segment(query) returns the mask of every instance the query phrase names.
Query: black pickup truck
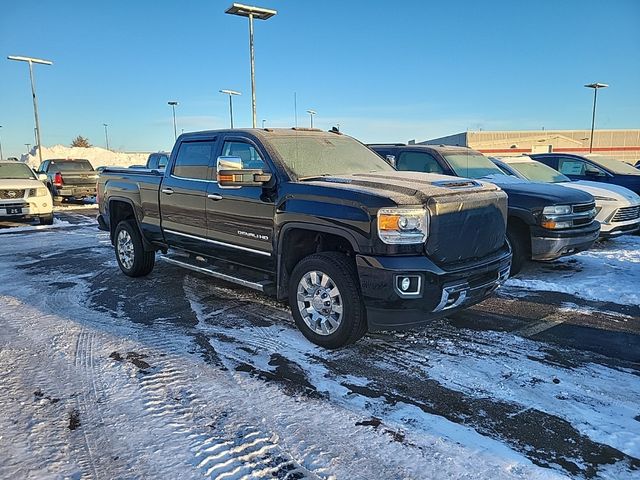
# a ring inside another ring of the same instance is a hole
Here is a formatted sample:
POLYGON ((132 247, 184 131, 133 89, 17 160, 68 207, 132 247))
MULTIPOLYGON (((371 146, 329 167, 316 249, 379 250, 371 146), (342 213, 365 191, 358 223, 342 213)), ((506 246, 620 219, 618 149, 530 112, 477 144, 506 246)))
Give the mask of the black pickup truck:
POLYGON ((511 275, 517 274, 527 259, 546 261, 557 259, 561 256, 573 254, 590 248, 599 236, 600 224, 595 220, 596 206, 593 197, 587 193, 561 186, 525 181, 508 176, 480 152, 464 147, 438 145, 371 144, 371 148, 401 171, 417 171, 459 176, 487 181, 496 184, 508 194, 508 216, 507 237, 512 247, 513 254, 511 275))
POLYGON ((333 349, 357 341, 366 331, 410 328, 483 300, 508 277, 512 252, 505 241, 507 196, 494 185, 444 176, 397 171, 356 139, 337 133, 303 129, 249 129, 190 133, 179 136, 164 170, 105 169, 98 182, 99 226, 110 233, 120 268, 128 276, 144 276, 153 270, 156 251, 163 251, 168 262, 288 300, 298 327, 310 341, 333 349))

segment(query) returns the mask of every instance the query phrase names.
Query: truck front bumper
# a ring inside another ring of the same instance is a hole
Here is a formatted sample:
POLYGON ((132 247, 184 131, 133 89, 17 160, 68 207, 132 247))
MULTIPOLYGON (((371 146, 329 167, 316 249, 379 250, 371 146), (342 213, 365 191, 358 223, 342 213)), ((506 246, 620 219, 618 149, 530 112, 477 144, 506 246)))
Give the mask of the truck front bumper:
POLYGON ((549 261, 554 260, 562 256, 574 254, 589 249, 599 237, 600 231, 600 226, 599 222, 595 221, 587 227, 576 229, 560 230, 555 231, 540 227, 533 227, 531 233, 531 244, 532 260, 545 261, 549 261))
POLYGON ((489 258, 476 262, 470 262, 450 270, 445 270, 432 262, 426 256, 400 256, 390 257, 358 255, 356 261, 364 301, 366 306, 369 331, 402 329, 418 327, 438 318, 480 302, 488 296, 508 278, 511 261, 511 253, 507 246, 489 258))
POLYGON ((50 195, 39 197, 29 197, 29 199, 19 199, 15 201, 7 202, 0 202, 0 219, 7 220, 17 220, 21 219, 26 220, 52 214, 53 212, 53 203, 50 195))

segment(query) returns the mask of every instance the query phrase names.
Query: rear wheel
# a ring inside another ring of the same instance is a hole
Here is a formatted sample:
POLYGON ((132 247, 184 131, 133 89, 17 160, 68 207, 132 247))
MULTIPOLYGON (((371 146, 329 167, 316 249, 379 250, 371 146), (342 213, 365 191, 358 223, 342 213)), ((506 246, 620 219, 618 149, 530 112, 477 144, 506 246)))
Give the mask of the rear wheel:
POLYGON ((528 238, 525 238, 525 233, 520 229, 514 226, 508 226, 506 234, 507 239, 512 251, 512 260, 510 272, 510 276, 514 276, 519 273, 530 255, 528 246, 529 244, 528 238))
POLYGON ((145 251, 141 236, 136 224, 131 220, 123 220, 117 225, 115 233, 115 251, 118 264, 123 273, 131 277, 138 277, 147 275, 153 270, 155 262, 155 251, 145 251))
POLYGON ((338 348, 355 342, 363 336, 366 331, 366 313, 360 291, 355 265, 346 255, 335 252, 326 252, 311 255, 301 260, 292 272, 289 285, 289 301, 296 324, 306 338, 318 345, 328 348, 338 348))

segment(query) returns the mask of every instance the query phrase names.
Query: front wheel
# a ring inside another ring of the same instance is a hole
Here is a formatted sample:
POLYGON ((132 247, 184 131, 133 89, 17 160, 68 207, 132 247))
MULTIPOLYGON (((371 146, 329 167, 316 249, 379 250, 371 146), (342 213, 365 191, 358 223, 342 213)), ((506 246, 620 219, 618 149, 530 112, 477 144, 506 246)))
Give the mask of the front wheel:
POLYGON ((512 251, 512 260, 510 272, 510 277, 517 275, 521 270, 528 257, 527 247, 528 243, 522 231, 514 227, 508 227, 506 234, 506 237, 512 251))
POLYGON ((115 232, 115 246, 116 258, 119 266, 123 273, 131 277, 138 277, 147 275, 153 270, 155 262, 155 251, 145 251, 139 230, 134 222, 130 220, 123 220, 117 226, 115 232))
POLYGON ((359 286, 357 272, 352 260, 345 255, 335 252, 326 252, 311 255, 301 260, 294 269, 290 278, 289 289, 289 301, 296 324, 306 338, 316 344, 326 348, 338 348, 355 342, 363 336, 366 331, 366 314, 359 286))
POLYGON ((53 213, 49 215, 44 215, 39 217, 39 221, 41 225, 52 225, 54 221, 54 217, 53 213))

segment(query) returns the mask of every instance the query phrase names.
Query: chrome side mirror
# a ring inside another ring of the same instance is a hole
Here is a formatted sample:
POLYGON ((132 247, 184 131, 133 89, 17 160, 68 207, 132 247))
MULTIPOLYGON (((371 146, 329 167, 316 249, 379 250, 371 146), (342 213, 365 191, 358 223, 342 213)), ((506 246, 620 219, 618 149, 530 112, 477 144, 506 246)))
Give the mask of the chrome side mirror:
POLYGON ((388 163, 394 167, 396 167, 396 160, 395 155, 386 155, 386 159, 388 163))
POLYGON ((237 188, 245 186, 261 186, 270 181, 272 176, 270 173, 266 173, 261 169, 244 169, 241 158, 230 156, 220 156, 217 160, 217 177, 218 185, 222 188, 237 188))
POLYGON ((49 179, 48 178, 47 174, 43 173, 38 173, 37 177, 40 181, 45 182, 49 179))

